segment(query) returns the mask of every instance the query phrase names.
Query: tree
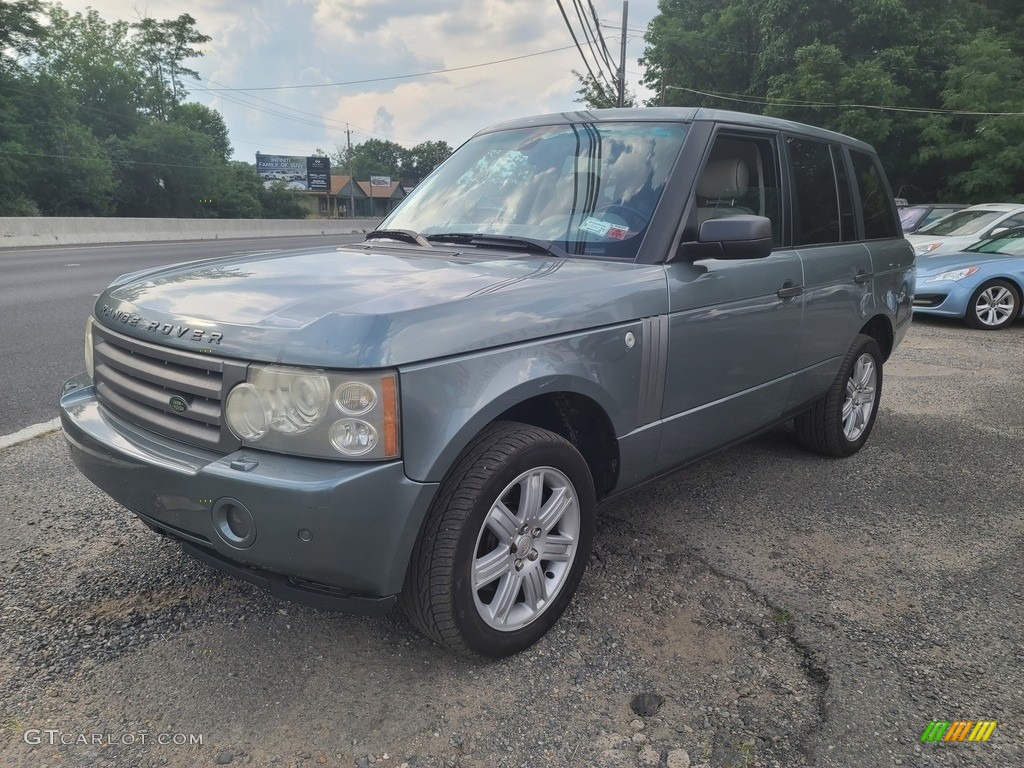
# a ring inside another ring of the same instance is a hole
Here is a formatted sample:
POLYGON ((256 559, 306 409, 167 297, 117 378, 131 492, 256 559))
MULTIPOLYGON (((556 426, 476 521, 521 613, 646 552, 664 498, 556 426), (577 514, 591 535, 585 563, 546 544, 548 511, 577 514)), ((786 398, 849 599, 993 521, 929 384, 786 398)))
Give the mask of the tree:
POLYGON ((895 187, 913 191, 918 198, 980 200, 1021 194, 1019 117, 952 115, 941 112, 1024 112, 1019 73, 1024 46, 1018 35, 996 33, 991 30, 1015 30, 1023 13, 1013 0, 777 0, 754 4, 741 0, 659 0, 659 12, 647 30, 643 82, 670 105, 705 106, 769 114, 818 125, 858 137, 876 145, 895 187))
POLYGON ((35 53, 38 41, 42 35, 43 29, 34 16, 42 11, 41 0, 8 0, 0 5, 0 75, 20 70, 20 60, 35 53))
POLYGON ((71 14, 58 5, 49 8, 49 23, 46 29, 46 45, 41 47, 31 64, 36 75, 48 77, 63 84, 67 95, 77 106, 78 119, 102 140, 110 136, 127 136, 145 121, 140 112, 143 81, 137 56, 138 47, 131 37, 129 25, 125 22, 108 23, 94 10, 71 14))
MULTIPOLYGON (((585 75, 573 69, 574 74, 580 82, 575 101, 585 104, 590 109, 601 109, 614 108, 618 106, 618 94, 610 89, 603 81, 599 80, 589 73, 585 75)), ((624 95, 624 107, 636 107, 636 97, 627 91, 624 95)))
POLYGON ((165 117, 186 98, 187 92, 181 82, 181 77, 199 78, 197 71, 184 67, 183 60, 204 56, 203 49, 196 47, 209 42, 211 38, 195 29, 196 19, 185 12, 175 19, 159 21, 147 17, 131 26, 136 32, 137 55, 142 65, 145 81, 146 105, 159 117, 165 117))
POLYGON ((412 185, 417 184, 453 153, 453 149, 447 142, 443 141, 428 141, 418 144, 406 151, 406 155, 402 168, 401 177, 403 182, 412 185))
POLYGON ((263 218, 287 219, 298 219, 306 217, 307 210, 302 202, 305 193, 287 189, 283 182, 275 182, 265 189, 261 186, 259 197, 263 212, 263 218))

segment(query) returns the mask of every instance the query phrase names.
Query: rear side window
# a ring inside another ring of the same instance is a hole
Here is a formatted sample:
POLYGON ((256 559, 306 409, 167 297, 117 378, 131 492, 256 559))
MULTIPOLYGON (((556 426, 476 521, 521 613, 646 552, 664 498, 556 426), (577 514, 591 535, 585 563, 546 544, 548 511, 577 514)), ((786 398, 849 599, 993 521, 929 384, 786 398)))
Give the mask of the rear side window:
POLYGON ((849 150, 860 195, 866 239, 870 240, 874 239, 893 238, 901 235, 902 231, 893 213, 893 208, 877 158, 855 150, 849 150))
MULTIPOLYGON (((852 202, 846 171, 840 151, 826 143, 797 138, 789 136, 787 143, 791 173, 793 181, 795 242, 797 246, 840 242, 844 239, 842 222, 845 217, 848 230, 852 221, 852 202), (837 180, 836 158, 838 157, 842 186, 837 180), (843 208, 848 215, 842 216, 843 208)), ((853 235, 852 229, 845 239, 851 239, 853 235)))

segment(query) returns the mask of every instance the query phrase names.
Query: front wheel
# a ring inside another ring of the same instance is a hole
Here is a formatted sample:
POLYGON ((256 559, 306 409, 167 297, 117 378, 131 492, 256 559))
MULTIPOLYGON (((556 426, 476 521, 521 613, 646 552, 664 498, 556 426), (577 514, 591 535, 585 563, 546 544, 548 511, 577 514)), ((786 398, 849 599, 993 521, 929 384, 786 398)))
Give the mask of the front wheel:
POLYGON ((880 401, 882 382, 882 354, 874 338, 859 333, 849 349, 829 390, 812 408, 795 418, 795 428, 798 441, 807 449, 828 455, 840 457, 848 456, 860 450, 868 438, 874 423, 880 401))
POLYGON ((435 641, 462 654, 500 657, 520 652, 541 638, 567 608, 583 574, 593 539, 596 500, 593 482, 586 462, 572 444, 548 430, 504 421, 490 426, 467 447, 440 487, 413 552, 400 604, 413 623, 435 641))
POLYGON ((969 301, 965 318, 966 322, 973 327, 986 330, 997 330, 1009 325, 1020 315, 1021 299, 1013 285, 1004 280, 995 279, 985 283, 976 290, 969 301))

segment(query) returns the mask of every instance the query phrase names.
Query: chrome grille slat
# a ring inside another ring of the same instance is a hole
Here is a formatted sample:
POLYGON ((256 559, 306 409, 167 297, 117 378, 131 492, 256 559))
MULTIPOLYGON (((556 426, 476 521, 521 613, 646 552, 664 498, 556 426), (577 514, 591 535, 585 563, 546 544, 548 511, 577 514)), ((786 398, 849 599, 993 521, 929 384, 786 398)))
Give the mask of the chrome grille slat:
POLYGON ((247 365, 202 354, 192 353, 148 343, 114 332, 97 322, 94 326, 94 382, 98 399, 111 412, 131 423, 158 434, 192 445, 227 453, 239 449, 240 443, 222 423, 222 401, 230 387, 244 380, 247 365), (174 412, 169 403, 174 396, 183 397, 190 405, 183 413, 174 412))
POLYGON ((169 400, 173 392, 140 379, 135 379, 114 368, 97 365, 99 371, 98 378, 125 397, 132 399, 177 418, 186 418, 220 428, 220 401, 202 398, 194 399, 185 413, 178 414, 170 408, 169 400))
POLYGON ((123 396, 102 380, 96 382, 96 391, 103 404, 132 423, 152 430, 161 434, 180 439, 186 442, 208 448, 220 448, 220 429, 197 422, 166 414, 123 396))
POLYGON ((123 351, 108 341, 95 345, 94 352, 97 363, 104 362, 128 375, 165 388, 209 398, 218 399, 220 395, 220 376, 205 372, 197 372, 175 363, 154 362, 141 355, 123 351))

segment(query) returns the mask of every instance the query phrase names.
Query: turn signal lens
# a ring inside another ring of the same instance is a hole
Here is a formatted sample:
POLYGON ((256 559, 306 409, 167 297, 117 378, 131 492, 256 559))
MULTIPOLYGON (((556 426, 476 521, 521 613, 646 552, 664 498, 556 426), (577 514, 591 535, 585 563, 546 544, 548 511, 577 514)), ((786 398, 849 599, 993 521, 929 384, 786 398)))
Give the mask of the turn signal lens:
POLYGON ((396 376, 388 376, 381 379, 382 420, 383 442, 383 450, 384 456, 390 458, 398 456, 399 450, 398 443, 399 424, 396 380, 396 376))

